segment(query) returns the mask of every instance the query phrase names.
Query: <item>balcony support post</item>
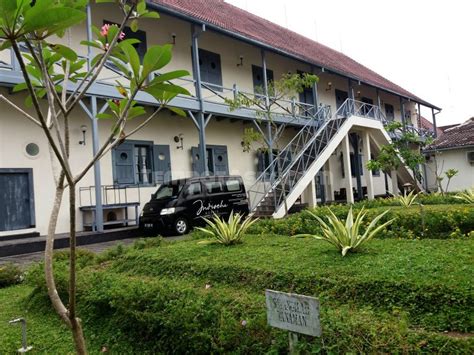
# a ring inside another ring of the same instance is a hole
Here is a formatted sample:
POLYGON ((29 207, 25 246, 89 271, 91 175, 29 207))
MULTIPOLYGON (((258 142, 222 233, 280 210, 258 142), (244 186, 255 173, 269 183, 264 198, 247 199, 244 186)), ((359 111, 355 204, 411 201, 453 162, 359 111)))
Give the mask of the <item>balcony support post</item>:
MULTIPOLYGON (((319 103, 318 88, 318 84, 319 83, 315 82, 312 88, 312 93, 314 105, 314 116, 318 111, 319 103)), ((314 76, 314 67, 311 67, 311 72, 314 76)))
POLYGON ((436 118, 436 114, 437 114, 440 112, 436 113, 434 112, 434 108, 432 108, 432 115, 433 123, 434 133, 434 137, 437 138, 437 129, 436 118))
POLYGON ((419 103, 417 104, 418 112, 418 121, 417 123, 418 127, 417 127, 420 132, 422 132, 422 127, 423 129, 421 119, 421 104, 419 103))
MULTIPOLYGON (((271 116, 270 109, 270 103, 268 87, 267 67, 266 56, 266 52, 262 48, 261 52, 262 70, 263 85, 265 100, 265 108, 267 111, 267 140, 269 151, 269 165, 273 164, 274 157, 273 156, 273 143, 272 124, 270 114, 271 116)), ((272 170, 271 175, 271 182, 274 178, 274 173, 272 170)))
POLYGON ((399 196, 398 181, 397 171, 396 170, 392 170, 391 173, 392 188, 392 192, 393 196, 399 196))
POLYGON ((366 174, 367 194, 368 200, 373 200, 374 198, 374 193, 373 178, 372 171, 368 170, 367 168, 367 164, 368 162, 371 158, 370 135, 368 130, 363 133, 363 146, 365 159, 363 167, 364 171, 364 174, 366 174))
POLYGON ((330 160, 329 158, 326 164, 326 168, 324 170, 326 174, 325 184, 326 188, 326 197, 327 195, 326 201, 333 202, 335 199, 334 193, 334 189, 333 176, 331 168, 330 160))
POLYGON ((357 194, 358 200, 362 200, 364 196, 363 193, 362 188, 361 171, 360 167, 361 163, 361 157, 359 151, 359 134, 354 132, 349 134, 350 141, 354 151, 354 162, 355 164, 354 169, 356 177, 357 190, 357 194))
POLYGON ((405 110, 404 102, 402 97, 400 97, 400 107, 401 117, 401 121, 403 125, 403 130, 405 133, 406 129, 406 125, 405 110))
POLYGON ((199 102, 199 110, 197 119, 199 136, 199 153, 201 158, 199 161, 199 169, 201 174, 207 176, 209 172, 207 166, 206 137, 205 132, 206 124, 204 106, 204 101, 202 93, 201 76, 199 65, 199 35, 206 30, 204 24, 200 31, 197 30, 195 25, 191 25, 192 39, 192 52, 193 76, 195 83, 196 96, 199 102))
POLYGON ((349 137, 347 134, 344 138, 342 143, 344 172, 346 182, 345 187, 346 185, 346 198, 348 204, 353 204, 354 202, 353 190, 353 186, 351 170, 350 155, 349 141, 349 137))
MULTIPOLYGON (((87 36, 87 41, 89 42, 93 42, 92 27, 92 22, 91 5, 89 2, 86 9, 86 16, 87 36)), ((92 65, 92 49, 90 45, 88 45, 87 48, 87 68, 88 72, 91 69, 92 65)))

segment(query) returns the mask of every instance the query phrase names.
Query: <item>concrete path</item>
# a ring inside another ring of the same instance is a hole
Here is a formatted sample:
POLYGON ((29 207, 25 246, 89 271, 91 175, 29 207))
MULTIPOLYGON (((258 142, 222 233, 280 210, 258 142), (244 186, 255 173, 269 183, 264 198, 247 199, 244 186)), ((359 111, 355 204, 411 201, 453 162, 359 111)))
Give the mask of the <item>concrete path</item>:
MULTIPOLYGON (((42 261, 44 256, 44 252, 37 252, 33 253, 12 256, 2 257, 0 259, 0 264, 12 263, 18 265, 27 266, 33 263, 42 261)), ((78 249, 83 249, 91 251, 98 254, 119 244, 126 246, 132 244, 140 238, 128 238, 130 239, 125 239, 94 244, 84 245, 78 247, 78 249)), ((183 240, 188 238, 188 236, 177 236, 173 237, 167 237, 163 239, 167 241, 172 241, 183 240)), ((68 250, 68 247, 63 249, 55 249, 55 251, 62 250, 68 250)))

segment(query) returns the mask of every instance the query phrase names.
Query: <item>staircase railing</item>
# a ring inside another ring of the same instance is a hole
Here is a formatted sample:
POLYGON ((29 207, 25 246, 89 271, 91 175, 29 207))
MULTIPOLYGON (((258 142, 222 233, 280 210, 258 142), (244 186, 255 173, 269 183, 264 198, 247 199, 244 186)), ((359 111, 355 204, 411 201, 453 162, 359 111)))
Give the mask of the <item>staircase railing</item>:
MULTIPOLYGON (((249 190, 249 198, 251 211, 254 212, 262 201, 267 197, 272 197, 272 204, 276 210, 284 204, 287 197, 312 164, 322 152, 326 149, 328 144, 349 116, 355 115, 380 121, 386 124, 386 119, 379 107, 351 99, 347 99, 338 109, 330 119, 326 118, 330 116, 330 111, 325 111, 326 116, 321 124, 310 127, 305 126, 285 148, 275 157, 273 161, 257 179, 255 183, 249 190), (295 147, 299 148, 295 155, 295 147), (288 156, 290 152, 294 154, 288 156)), ((317 112, 323 114, 323 112, 317 112)))
POLYGON ((263 200, 271 189, 273 184, 286 169, 287 165, 292 163, 293 159, 304 149, 317 131, 331 115, 331 111, 330 106, 320 106, 317 112, 308 119, 308 121, 285 147, 279 151, 277 155, 273 157, 272 151, 268 153, 272 158, 269 164, 257 178, 255 183, 248 189, 249 200, 251 211, 263 200))

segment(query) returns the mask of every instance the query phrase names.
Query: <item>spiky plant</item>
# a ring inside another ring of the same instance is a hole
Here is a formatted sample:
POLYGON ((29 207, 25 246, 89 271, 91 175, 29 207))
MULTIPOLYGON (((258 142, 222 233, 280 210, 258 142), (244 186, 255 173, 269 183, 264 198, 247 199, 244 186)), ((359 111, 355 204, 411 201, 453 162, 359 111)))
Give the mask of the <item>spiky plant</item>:
POLYGON ((320 224, 323 232, 322 236, 317 235, 305 234, 296 235, 295 237, 312 237, 319 240, 323 240, 333 245, 341 251, 342 256, 344 256, 350 251, 354 251, 359 247, 373 238, 385 227, 392 223, 393 219, 377 226, 378 221, 388 212, 388 210, 375 217, 362 234, 361 228, 367 213, 363 207, 354 220, 352 206, 347 215, 345 222, 341 220, 328 208, 329 214, 326 218, 327 222, 312 212, 308 211, 320 224))
POLYGON ((461 200, 466 203, 473 204, 474 204, 474 188, 472 188, 470 189, 459 193, 455 196, 454 196, 455 198, 461 200))
POLYGON ((409 207, 413 205, 417 198, 419 194, 420 193, 414 194, 414 191, 411 191, 407 196, 406 191, 403 196, 399 196, 395 199, 400 203, 401 206, 405 207, 409 207))
POLYGON ((243 216, 239 214, 236 214, 232 211, 227 222, 215 214, 211 219, 203 218, 207 225, 205 228, 198 227, 196 228, 211 237, 211 239, 198 242, 201 244, 213 244, 232 245, 241 243, 248 228, 259 219, 252 219, 250 216, 243 220, 243 216))

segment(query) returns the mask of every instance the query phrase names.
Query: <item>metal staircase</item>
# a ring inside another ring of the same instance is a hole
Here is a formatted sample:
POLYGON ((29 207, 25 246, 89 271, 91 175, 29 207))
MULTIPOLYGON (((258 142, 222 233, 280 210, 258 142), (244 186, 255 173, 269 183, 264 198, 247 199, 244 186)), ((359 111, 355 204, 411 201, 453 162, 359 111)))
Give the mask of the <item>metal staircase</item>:
POLYGON ((379 107, 356 101, 348 98, 331 117, 330 107, 321 107, 317 113, 297 134, 286 147, 282 149, 263 172, 259 175, 254 184, 248 191, 251 212, 254 216, 267 217, 271 216, 282 209, 287 213, 294 201, 289 201, 288 196, 293 195, 291 200, 295 200, 294 193, 297 187, 301 190, 302 185, 306 186, 311 181, 327 160, 332 152, 340 143, 351 127, 343 127, 351 116, 367 118, 385 123, 385 118, 379 107))

